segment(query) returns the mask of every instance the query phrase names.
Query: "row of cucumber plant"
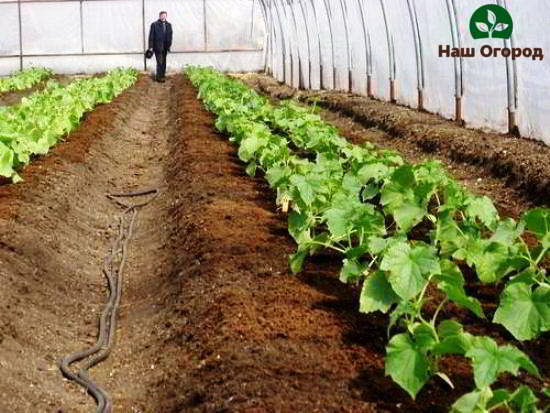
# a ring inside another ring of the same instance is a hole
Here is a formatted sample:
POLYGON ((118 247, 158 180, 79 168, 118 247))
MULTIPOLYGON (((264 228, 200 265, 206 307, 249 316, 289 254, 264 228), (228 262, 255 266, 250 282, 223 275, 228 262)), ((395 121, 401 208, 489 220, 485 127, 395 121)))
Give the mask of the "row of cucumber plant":
POLYGON ((339 136, 336 129, 323 122, 319 116, 293 102, 285 102, 276 106, 243 84, 211 69, 188 68, 187 73, 207 108, 217 115, 216 127, 238 145, 240 159, 247 163, 247 171, 251 176, 261 169, 272 188, 277 190, 277 202, 284 210, 289 209, 289 231, 299 247, 289 260, 293 272, 299 272, 307 256, 328 247, 342 254, 343 262, 340 278, 343 282, 361 284, 360 311, 367 313, 378 311, 390 314, 388 332, 399 331, 389 339, 385 364, 387 374, 414 398, 431 377, 437 375, 451 385, 451 381, 438 367, 439 361, 446 355, 459 355, 471 360, 476 390, 461 397, 451 408, 457 412, 486 412, 503 407, 515 411, 536 412, 538 399, 529 387, 522 386, 513 392, 503 389, 493 390, 492 386, 502 372, 518 375, 520 369, 539 377, 538 369, 525 353, 511 345, 499 345, 491 338, 469 334, 456 320, 440 320, 442 310, 448 301, 469 310, 481 318, 485 317, 481 302, 466 293, 463 268, 469 267, 483 283, 508 282, 492 321, 503 324, 518 340, 531 339, 550 329, 550 284, 542 262, 550 247, 550 210, 540 208, 526 212, 520 221, 501 219, 489 198, 471 194, 446 174, 441 165, 433 161, 410 165, 394 152, 375 149, 371 144, 354 145, 339 136), (427 293, 431 284, 445 296, 428 316, 426 306, 432 298, 427 293), (537 244, 530 246, 523 240, 526 232, 535 236, 537 244))
POLYGON ((137 79, 137 72, 133 69, 116 69, 101 77, 87 78, 76 80, 65 86, 50 80, 44 90, 35 93, 27 98, 23 98, 20 104, 7 107, 0 107, 0 175, 16 182, 21 179, 16 171, 20 166, 29 163, 33 155, 44 154, 62 138, 78 126, 84 113, 90 111, 98 104, 110 102, 124 90, 134 84, 137 79))
POLYGON ((54 74, 51 70, 46 68, 33 67, 12 74, 6 77, 0 78, 0 93, 23 90, 28 89, 49 78, 54 74))

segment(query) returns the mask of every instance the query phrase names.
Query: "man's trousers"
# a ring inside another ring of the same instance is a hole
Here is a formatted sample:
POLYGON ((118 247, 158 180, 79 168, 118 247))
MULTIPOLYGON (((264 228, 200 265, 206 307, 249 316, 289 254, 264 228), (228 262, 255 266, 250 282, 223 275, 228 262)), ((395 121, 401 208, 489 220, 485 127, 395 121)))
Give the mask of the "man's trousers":
POLYGON ((156 75, 156 79, 159 80, 164 79, 166 70, 166 63, 167 51, 155 51, 155 56, 157 63, 156 75))

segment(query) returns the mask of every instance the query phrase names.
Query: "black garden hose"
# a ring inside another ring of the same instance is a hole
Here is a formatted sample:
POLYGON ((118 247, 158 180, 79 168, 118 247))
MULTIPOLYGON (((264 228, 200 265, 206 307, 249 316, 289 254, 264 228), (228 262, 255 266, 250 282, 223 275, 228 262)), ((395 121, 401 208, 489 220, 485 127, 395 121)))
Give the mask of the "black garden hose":
POLYGON ((124 208, 123 212, 118 218, 118 234, 104 260, 102 272, 107 280, 109 292, 108 300, 99 318, 98 337, 95 344, 90 348, 65 356, 60 363, 60 369, 63 375, 68 379, 75 382, 86 389, 89 394, 96 400, 97 408, 96 413, 111 413, 113 408, 112 400, 108 393, 89 378, 88 370, 108 358, 113 349, 115 340, 117 315, 122 293, 122 279, 123 271, 127 258, 128 245, 133 235, 135 222, 140 208, 150 204, 159 194, 158 188, 154 188, 135 192, 111 194, 106 196, 124 208), (154 195, 146 201, 134 204, 125 203, 119 198, 131 198, 148 195, 154 195), (77 374, 71 370, 71 365, 80 361, 84 362, 77 374))

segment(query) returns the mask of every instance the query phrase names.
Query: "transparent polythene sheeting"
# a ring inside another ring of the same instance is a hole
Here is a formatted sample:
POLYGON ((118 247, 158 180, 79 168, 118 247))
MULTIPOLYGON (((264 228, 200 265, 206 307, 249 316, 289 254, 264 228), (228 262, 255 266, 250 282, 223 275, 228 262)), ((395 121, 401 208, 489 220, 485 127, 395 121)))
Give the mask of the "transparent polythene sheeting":
MULTIPOLYGON (((133 55, 85 56, 28 57, 23 59, 25 66, 40 66, 49 67, 57 73, 63 74, 86 73, 96 73, 122 66, 143 69, 143 57, 140 53, 133 55)), ((262 51, 249 52, 187 53, 170 54, 167 60, 167 70, 172 73, 181 71, 181 68, 187 65, 212 66, 221 71, 228 72, 248 72, 252 66, 259 71, 263 68, 262 51)), ((15 57, 11 63, 12 71, 19 68, 19 59, 15 57)), ((154 58, 148 61, 148 71, 154 71, 155 64, 154 58)))
POLYGON ((18 16, 17 4, 0 4, 0 55, 12 55, 19 52, 19 39, 18 16))
POLYGON ((506 4, 514 19, 515 27, 522 30, 514 33, 516 47, 542 47, 547 54, 542 62, 534 62, 529 59, 521 59, 517 61, 518 92, 517 97, 518 124, 521 135, 536 139, 545 138, 546 143, 550 145, 550 36, 545 31, 550 21, 550 11, 548 0, 530 0, 527 4, 513 0, 507 0, 506 4))
MULTIPOLYGON (((520 58, 512 64, 511 59, 482 57, 479 49, 486 44, 498 49, 505 46, 503 39, 473 40, 469 30, 470 18, 477 8, 490 2, 479 0, 464 2, 453 0, 296 0, 289 2, 277 0, 281 3, 289 3, 287 9, 299 10, 300 3, 305 7, 309 33, 309 50, 304 28, 298 28, 298 37, 291 32, 292 22, 288 13, 271 14, 272 24, 279 37, 269 52, 268 65, 277 64, 273 69, 279 80, 283 80, 281 68, 286 65, 286 82, 296 84, 296 74, 290 76, 290 55, 297 66, 298 50, 302 61, 312 61, 311 73, 307 72, 303 86, 343 89, 349 90, 348 68, 352 74, 352 91, 367 94, 367 78, 370 74, 372 93, 376 98, 390 100, 390 83, 394 84, 395 99, 399 103, 417 108, 420 90, 425 109, 452 119, 456 115, 455 98, 460 97, 462 117, 467 126, 484 128, 505 132, 509 126, 509 110, 515 113, 517 124, 522 135, 550 143, 550 56, 541 61, 528 58, 520 58), (476 58, 439 58, 439 45, 454 47, 475 47, 476 58), (280 37, 284 37, 286 53, 282 50, 283 41, 280 37)), ((544 0, 521 2, 514 0, 501 0, 497 2, 507 7, 515 21, 513 47, 538 47, 550 54, 550 38, 544 34, 550 18, 550 9, 544 0)))
POLYGON ((205 62, 225 71, 259 70, 263 68, 263 61, 257 57, 264 45, 265 35, 265 22, 258 0, 140 0, 101 0, 103 1, 21 2, 21 31, 19 25, 19 4, 0 2, 0 75, 6 75, 13 70, 12 59, 23 50, 23 59, 16 59, 26 67, 32 64, 47 64, 60 73, 93 72, 102 71, 118 66, 130 66, 144 69, 143 53, 148 44, 149 25, 158 18, 159 11, 166 10, 174 31, 172 52, 187 52, 183 54, 174 54, 169 62, 173 67, 181 62, 205 62), (196 56, 201 52, 206 52, 203 58, 196 56))

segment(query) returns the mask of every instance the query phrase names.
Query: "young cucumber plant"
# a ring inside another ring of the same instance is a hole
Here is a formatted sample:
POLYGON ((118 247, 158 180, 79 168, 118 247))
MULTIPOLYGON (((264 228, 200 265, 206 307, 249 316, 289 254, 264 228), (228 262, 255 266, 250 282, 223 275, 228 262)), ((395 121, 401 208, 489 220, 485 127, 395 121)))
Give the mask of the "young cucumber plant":
POLYGON ((299 247, 289 260, 292 271, 299 272, 308 256, 323 248, 330 248, 342 254, 343 262, 340 278, 343 282, 362 284, 360 311, 367 313, 378 311, 390 314, 389 332, 397 331, 388 341, 385 372, 414 398, 432 376, 436 375, 452 385, 450 379, 438 369, 439 360, 448 355, 459 355, 471 361, 476 389, 458 400, 452 408, 457 412, 480 412, 503 408, 514 409, 520 404, 525 412, 536 411, 537 398, 529 388, 523 387, 512 393, 505 390, 492 390, 491 386, 502 373, 518 374, 521 369, 535 376, 539 375, 537 368, 524 353, 511 345, 499 346, 490 337, 473 337, 455 320, 438 320, 446 303, 450 301, 484 319, 485 315, 479 300, 466 294, 466 280, 458 265, 466 265, 476 272, 481 282, 492 283, 509 280, 494 318, 519 339, 534 338, 549 328, 548 278, 541 264, 548 251, 549 210, 539 209, 527 212, 519 223, 500 219, 494 206, 488 198, 471 195, 449 177, 435 161, 408 166, 396 153, 377 150, 371 145, 355 146, 340 138, 335 129, 325 124, 319 117, 289 101, 276 107, 241 83, 230 79, 210 69, 189 68, 187 72, 208 109, 219 115, 215 125, 239 146, 239 158, 248 164, 247 172, 252 175, 262 169, 270 186, 277 190, 277 203, 289 210, 289 231, 299 247), (432 288, 439 290, 442 296, 435 311, 428 313, 426 305, 433 297, 432 288), (529 248, 522 237, 526 230, 539 240, 536 246, 529 248), (516 301, 526 311, 518 315, 511 310, 516 301))

